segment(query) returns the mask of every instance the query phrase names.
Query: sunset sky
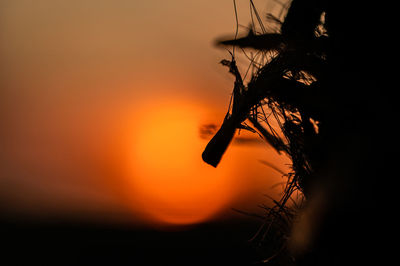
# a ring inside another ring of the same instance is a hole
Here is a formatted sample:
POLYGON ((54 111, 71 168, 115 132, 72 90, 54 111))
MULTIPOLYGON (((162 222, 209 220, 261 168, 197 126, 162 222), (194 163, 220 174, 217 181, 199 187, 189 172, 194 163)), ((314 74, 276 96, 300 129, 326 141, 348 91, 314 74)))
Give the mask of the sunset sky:
MULTIPOLYGON (((211 1, 153 0, 146 1, 110 0, 1 0, 0 5, 0 206, 2 212, 19 217, 75 219, 88 219, 94 221, 185 224, 232 216, 231 208, 257 211, 257 205, 269 201, 263 194, 277 195, 280 187, 270 188, 283 180, 279 173, 260 163, 261 158, 283 169, 287 168, 288 158, 281 157, 261 142, 233 142, 217 169, 205 164, 201 159, 201 154, 208 140, 200 136, 200 127, 209 124, 220 125, 227 109, 234 79, 218 61, 229 58, 229 52, 214 45, 215 38, 234 36, 236 24, 232 0, 211 1)), ((249 2, 237 0, 240 25, 248 26, 250 21, 249 2)), ((279 10, 280 6, 273 1, 255 1, 261 15, 279 10)), ((241 133, 242 137, 256 137, 241 133)))

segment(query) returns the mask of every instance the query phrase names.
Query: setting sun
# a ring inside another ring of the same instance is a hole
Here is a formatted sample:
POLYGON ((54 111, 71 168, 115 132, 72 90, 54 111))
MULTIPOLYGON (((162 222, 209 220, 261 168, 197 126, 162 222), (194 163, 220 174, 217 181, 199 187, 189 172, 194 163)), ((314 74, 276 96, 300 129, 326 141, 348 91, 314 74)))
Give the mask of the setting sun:
POLYGON ((205 143, 199 137, 199 125, 201 121, 201 109, 190 105, 173 103, 148 106, 142 109, 140 116, 136 121, 135 130, 133 134, 132 161, 129 179, 132 186, 132 194, 136 202, 135 207, 139 207, 152 221, 171 224, 189 224, 203 221, 214 215, 229 203, 233 196, 237 185, 223 164, 220 169, 215 169, 203 163, 200 156, 205 143))

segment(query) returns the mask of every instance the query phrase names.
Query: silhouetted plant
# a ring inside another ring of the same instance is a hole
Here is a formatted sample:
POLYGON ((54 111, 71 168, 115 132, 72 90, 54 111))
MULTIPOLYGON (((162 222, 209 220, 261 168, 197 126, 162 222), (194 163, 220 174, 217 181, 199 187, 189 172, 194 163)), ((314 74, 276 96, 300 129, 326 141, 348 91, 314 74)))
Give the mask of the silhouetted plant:
MULTIPOLYGON (((301 191, 307 200, 313 194, 317 183, 323 184, 332 213, 340 213, 338 205, 347 210, 349 201, 359 193, 355 189, 359 187, 371 188, 372 175, 351 165, 351 158, 338 149, 344 145, 353 145, 360 156, 361 160, 367 161, 366 156, 372 153, 363 147, 361 141, 369 141, 372 137, 364 121, 365 117, 352 115, 361 110, 367 112, 371 121, 379 121, 377 116, 372 115, 371 107, 376 103, 373 96, 363 93, 361 84, 365 86, 366 82, 357 77, 361 74, 371 73, 377 69, 378 64, 369 66, 364 58, 365 50, 361 50, 362 44, 369 48, 382 46, 378 39, 361 34, 369 30, 363 27, 371 7, 365 6, 359 2, 345 6, 335 1, 315 0, 294 0, 283 6, 287 11, 284 19, 267 14, 268 22, 278 27, 277 31, 267 31, 252 1, 250 3, 253 24, 249 28, 247 36, 238 38, 236 34, 234 39, 217 41, 219 45, 232 46, 231 59, 221 61, 222 65, 227 66, 235 78, 232 96, 228 111, 219 130, 207 145, 202 155, 204 162, 216 167, 238 129, 255 131, 272 147, 279 153, 285 153, 291 160, 291 170, 287 175, 288 181, 282 197, 274 206, 268 209, 264 224, 253 239, 262 243, 273 227, 290 224, 295 214, 286 206, 293 192, 297 190, 301 191), (236 64, 235 49, 241 48, 250 61, 249 69, 253 70, 250 80, 246 83, 236 64), (339 167, 347 167, 354 169, 345 174, 339 167), (363 18, 359 21, 354 16, 359 9, 363 18), (256 51, 252 56, 248 56, 245 49, 256 51), (360 182, 361 177, 367 180, 363 187, 360 182), (352 140, 343 132, 351 132, 352 140), (327 177, 327 173, 338 178, 327 177), (359 142, 353 140, 360 136, 359 142), (255 29, 256 20, 259 30, 255 29)), ((278 248, 272 256, 274 259, 285 247, 284 238, 288 236, 290 225, 273 232, 275 236, 281 232, 278 248)), ((379 71, 369 77, 376 82, 379 71)), ((373 146, 377 150, 381 149, 373 146)))

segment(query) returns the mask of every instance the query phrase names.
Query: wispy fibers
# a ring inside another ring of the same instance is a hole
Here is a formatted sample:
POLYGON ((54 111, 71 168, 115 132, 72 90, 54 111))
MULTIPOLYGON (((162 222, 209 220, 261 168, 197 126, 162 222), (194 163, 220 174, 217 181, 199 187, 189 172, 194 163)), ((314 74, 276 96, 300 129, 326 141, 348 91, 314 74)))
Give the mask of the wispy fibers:
POLYGON ((349 243, 354 243, 362 249, 370 250, 378 246, 364 240, 362 226, 354 227, 364 223, 371 227, 371 222, 366 220, 362 210, 366 212, 368 207, 360 205, 353 207, 365 193, 371 193, 378 185, 376 176, 385 160, 375 155, 385 151, 385 147, 374 141, 379 133, 371 131, 370 126, 381 121, 385 107, 384 102, 390 94, 386 88, 380 93, 371 94, 364 90, 369 86, 379 84, 385 75, 379 68, 382 59, 365 55, 386 43, 371 36, 369 30, 383 22, 371 19, 369 14, 374 13, 374 7, 358 0, 344 6, 337 1, 311 0, 294 0, 282 7, 281 17, 267 15, 268 22, 281 26, 275 31, 270 31, 264 26, 252 1, 250 1, 253 22, 247 35, 229 40, 218 40, 219 45, 255 51, 256 55, 248 57, 252 71, 250 80, 246 83, 237 66, 235 52, 230 53, 232 58, 221 62, 235 78, 232 95, 228 110, 220 128, 208 144, 202 155, 204 161, 216 168, 238 129, 248 129, 256 132, 279 153, 286 154, 291 160, 291 171, 286 174, 287 182, 282 198, 276 201, 274 207, 265 207, 267 214, 263 217, 264 223, 252 240, 261 245, 267 241, 270 249, 264 262, 306 265, 325 265, 326 260, 332 259, 328 265, 342 265, 346 260, 354 261, 359 255, 349 243), (306 200, 299 213, 296 208, 289 208, 288 203, 295 191, 301 192, 306 200), (368 164, 369 172, 363 165, 368 164), (299 235, 297 230, 305 230, 299 235), (344 259, 348 254, 352 259, 344 259), (334 251, 340 245, 340 251, 334 251), (311 225, 313 229, 307 232, 311 225))

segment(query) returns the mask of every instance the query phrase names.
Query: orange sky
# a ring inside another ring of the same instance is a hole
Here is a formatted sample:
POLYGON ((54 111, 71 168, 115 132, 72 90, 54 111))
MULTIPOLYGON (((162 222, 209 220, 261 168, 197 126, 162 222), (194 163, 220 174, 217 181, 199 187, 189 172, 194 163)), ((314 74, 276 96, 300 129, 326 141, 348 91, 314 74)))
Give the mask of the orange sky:
MULTIPOLYGON (((232 145, 218 168, 214 169, 201 162, 201 152, 207 142, 197 135, 199 126, 206 123, 220 123, 228 104, 233 79, 218 62, 228 56, 227 52, 213 46, 213 41, 220 36, 233 36, 235 23, 232 1, 181 1, 73 0, 69 1, 55 0, 3 0, 0 5, 0 142, 2 149, 0 156, 0 208, 6 212, 37 217, 81 217, 104 220, 154 220, 175 223, 189 223, 208 219, 231 208, 256 209, 256 205, 265 199, 260 195, 271 192, 269 187, 281 180, 279 174, 259 163, 258 159, 265 159, 284 167, 285 158, 280 158, 265 145, 232 145)), ((247 26, 249 22, 248 1, 238 1, 240 23, 247 26)), ((277 10, 272 2, 254 1, 263 14, 277 10)))

